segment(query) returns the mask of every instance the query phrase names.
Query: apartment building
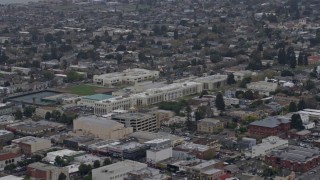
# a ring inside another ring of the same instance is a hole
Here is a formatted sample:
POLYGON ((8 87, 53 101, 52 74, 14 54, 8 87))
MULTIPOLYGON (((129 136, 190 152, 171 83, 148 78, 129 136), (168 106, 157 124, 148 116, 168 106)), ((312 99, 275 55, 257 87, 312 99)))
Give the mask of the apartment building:
POLYGON ((199 120, 199 122, 197 124, 197 130, 198 132, 207 133, 211 133, 218 132, 219 130, 224 128, 224 124, 219 120, 214 119, 210 118, 204 118, 206 119, 199 120))

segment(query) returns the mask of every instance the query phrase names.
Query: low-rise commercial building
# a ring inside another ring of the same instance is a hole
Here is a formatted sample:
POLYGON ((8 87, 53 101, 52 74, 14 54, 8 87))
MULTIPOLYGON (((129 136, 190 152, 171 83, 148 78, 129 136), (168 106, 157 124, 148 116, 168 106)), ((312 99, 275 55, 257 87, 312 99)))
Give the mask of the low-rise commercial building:
POLYGON ((0 140, 2 144, 0 145, 4 145, 10 141, 14 138, 14 134, 10 131, 4 130, 0 130, 0 140))
POLYGON ((0 151, 0 170, 3 170, 5 166, 9 165, 10 164, 15 164, 22 159, 21 150, 19 146, 15 145, 4 146, 0 151))
POLYGON ((102 139, 121 139, 127 137, 127 135, 133 132, 133 128, 131 127, 126 127, 122 124, 113 120, 108 119, 94 116, 81 116, 73 121, 74 131, 78 132, 84 135, 89 134, 102 139))
POLYGON ((287 147, 288 147, 288 140, 285 140, 275 136, 272 136, 262 139, 262 143, 256 145, 252 147, 251 154, 251 156, 252 158, 257 157, 263 157, 267 154, 276 149, 287 147))
POLYGON ((43 136, 45 133, 50 132, 53 128, 47 125, 45 125, 29 121, 27 122, 20 122, 11 124, 7 126, 6 125, 6 129, 15 133, 23 135, 39 136, 43 136))
POLYGON ((146 113, 125 113, 121 114, 117 114, 112 116, 112 120, 114 120, 125 125, 125 127, 132 127, 134 132, 137 131, 144 131, 153 132, 157 131, 160 127, 156 114, 146 113))
POLYGON ((144 143, 150 146, 150 149, 147 150, 147 154, 146 161, 149 166, 154 166, 159 162, 172 157, 172 150, 171 143, 169 139, 156 139, 149 141, 148 141, 144 143))
POLYGON ((51 146, 51 141, 46 139, 29 136, 25 137, 23 137, 18 139, 12 140, 12 143, 20 146, 21 150, 24 154, 28 154, 29 155, 35 152, 42 150, 49 149, 51 146))
POLYGON ((129 137, 133 137, 137 139, 140 143, 144 143, 148 141, 150 141, 154 139, 170 139, 171 143, 171 146, 174 147, 178 145, 183 143, 184 142, 184 138, 179 136, 174 135, 169 133, 161 132, 154 133, 154 132, 141 131, 137 131, 129 135, 129 137))
POLYGON ((135 171, 143 169, 147 167, 147 164, 142 163, 134 161, 129 160, 125 160, 106 166, 105 166, 98 168, 92 170, 92 180, 124 180, 125 177, 127 177, 127 173, 132 172, 130 171, 135 171))
POLYGON ((84 151, 75 151, 67 149, 63 149, 61 150, 50 152, 48 152, 46 157, 42 160, 49 162, 54 162, 56 157, 59 156, 61 157, 72 158, 86 154, 84 151))
POLYGON ((197 124, 197 130, 198 132, 207 133, 212 133, 217 132, 222 129, 224 128, 224 124, 219 120, 214 119, 210 118, 204 118, 206 119, 199 120, 199 122, 197 124))
POLYGON ((206 160, 214 158, 218 152, 220 148, 221 147, 217 144, 219 146, 212 146, 197 144, 191 142, 189 143, 185 143, 174 148, 173 149, 173 157, 175 158, 187 160, 188 159, 196 158, 204 160, 206 160))
POLYGON ((128 177, 125 177, 125 180, 169 180, 169 176, 168 176, 165 174, 160 174, 160 170, 148 167, 146 168, 129 172, 128 175, 128 177))
POLYGON ((265 156, 265 162, 271 166, 275 168, 283 169, 287 169, 296 172, 306 172, 319 166, 320 158, 320 152, 318 148, 305 148, 297 146, 289 146, 288 148, 280 150, 274 151, 271 153, 265 156))
POLYGON ((105 147, 97 149, 96 148, 96 152, 100 154, 107 155, 112 157, 119 158, 134 160, 138 160, 142 158, 146 157, 146 151, 149 147, 145 144, 143 144, 136 142, 115 142, 107 144, 105 147))
POLYGON ((69 180, 69 176, 68 169, 64 167, 57 167, 50 164, 46 164, 38 162, 28 165, 26 174, 30 177, 31 180, 57 180, 60 174, 62 173, 66 175, 66 180, 69 180))
POLYGON ((215 160, 208 160, 210 161, 206 161, 192 167, 188 168, 188 170, 186 171, 190 172, 195 179, 202 179, 202 177, 209 177, 210 180, 210 177, 214 177, 214 179, 220 179, 220 175, 221 177, 224 173, 223 170, 218 170, 223 168, 223 162, 215 160))

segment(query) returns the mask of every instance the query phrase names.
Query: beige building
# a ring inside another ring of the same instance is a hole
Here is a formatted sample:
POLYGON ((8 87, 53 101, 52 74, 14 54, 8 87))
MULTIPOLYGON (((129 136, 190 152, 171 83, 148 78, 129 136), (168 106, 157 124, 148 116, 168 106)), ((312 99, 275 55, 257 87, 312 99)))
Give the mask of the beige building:
POLYGON ((29 136, 25 137, 23 137, 18 139, 12 140, 12 144, 16 144, 20 146, 22 152, 26 154, 31 154, 38 151, 48 149, 51 147, 51 141, 46 139, 29 136))
POLYGON ((268 82, 264 81, 259 81, 257 82, 252 82, 248 84, 247 85, 247 89, 254 91, 252 92, 257 92, 261 95, 264 95, 269 96, 270 94, 270 92, 274 92, 277 88, 278 87, 277 83, 268 82))
POLYGON ((104 139, 120 139, 124 138, 129 134, 133 132, 133 128, 131 127, 127 127, 127 128, 122 124, 113 120, 108 119, 100 117, 92 116, 83 116, 78 118, 73 121, 74 129, 77 133, 85 134, 89 135, 90 134, 95 136, 96 137, 104 139))
POLYGON ((198 122, 197 127, 197 131, 200 132, 207 133, 211 133, 219 131, 219 129, 220 129, 224 128, 224 124, 219 120, 214 119, 210 118, 205 118, 207 119, 203 119, 198 122))

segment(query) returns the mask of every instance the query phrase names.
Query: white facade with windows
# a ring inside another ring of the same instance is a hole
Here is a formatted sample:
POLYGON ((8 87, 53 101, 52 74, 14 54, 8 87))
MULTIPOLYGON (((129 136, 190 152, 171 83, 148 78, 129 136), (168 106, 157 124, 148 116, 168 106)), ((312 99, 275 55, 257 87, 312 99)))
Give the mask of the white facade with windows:
POLYGON ((152 79, 158 79, 159 77, 159 71, 152 71, 144 69, 135 68, 133 69, 128 69, 122 72, 118 72, 105 74, 99 75, 94 75, 93 80, 94 83, 105 86, 110 86, 120 84, 128 84, 138 82, 140 82, 152 79))
POLYGON ((169 101, 176 100, 185 96, 191 95, 199 93, 203 90, 202 83, 192 82, 187 82, 183 83, 177 83, 171 84, 161 88, 149 89, 144 92, 132 95, 128 97, 116 97, 96 102, 94 109, 95 114, 100 115, 106 114, 115 110, 119 109, 124 110, 128 110, 132 107, 142 106, 156 104, 165 101, 169 101))

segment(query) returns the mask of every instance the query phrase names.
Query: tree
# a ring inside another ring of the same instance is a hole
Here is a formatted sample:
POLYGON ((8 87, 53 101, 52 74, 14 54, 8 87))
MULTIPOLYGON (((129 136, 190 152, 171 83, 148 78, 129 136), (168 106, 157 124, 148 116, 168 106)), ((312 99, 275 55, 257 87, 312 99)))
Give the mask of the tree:
POLYGON ((86 175, 87 174, 91 171, 92 168, 91 165, 81 164, 79 167, 79 171, 82 176, 86 175))
POLYGON ((64 159, 59 156, 56 156, 55 161, 55 165, 62 167, 66 164, 65 163, 64 159))
POLYGON ((43 73, 42 74, 44 79, 49 81, 53 79, 54 78, 54 74, 52 72, 48 71, 43 71, 43 73))
POLYGON ((201 99, 204 95, 208 95, 208 91, 204 90, 200 93, 199 99, 200 97, 201 99))
POLYGON ((17 111, 16 109, 16 112, 14 114, 16 120, 21 120, 23 116, 23 114, 19 108, 17 111))
POLYGON ((53 110, 51 114, 51 117, 56 121, 60 121, 61 116, 61 112, 57 110, 53 110))
POLYGON ((296 112, 297 111, 297 107, 295 102, 290 102, 288 110, 290 112, 296 112))
POLYGON ((298 65, 300 66, 304 64, 304 56, 302 52, 300 52, 298 58, 298 65))
POLYGON ((306 66, 310 63, 308 61, 308 57, 305 53, 304 58, 304 65, 306 66))
POLYGON ((239 87, 244 88, 246 88, 246 85, 251 82, 251 77, 245 77, 245 79, 244 77, 240 83, 239 87))
POLYGON ((257 47, 257 50, 261 52, 263 51, 263 43, 260 42, 257 47))
POLYGON ((69 71, 67 74, 67 81, 69 82, 73 82, 78 81, 82 79, 82 75, 81 75, 75 71, 69 71))
POLYGON ((103 165, 104 166, 112 164, 112 162, 109 158, 106 158, 105 160, 104 158, 103 165))
POLYGON ((28 118, 32 117, 33 113, 35 112, 35 108, 30 106, 29 106, 25 108, 23 114, 24 116, 28 118))
POLYGON ((283 77, 290 76, 294 76, 294 75, 291 71, 287 70, 282 70, 281 73, 282 78, 283 77))
POLYGON ((5 81, 7 82, 4 82, 4 87, 6 87, 10 86, 10 82, 9 81, 5 81))
POLYGON ((193 129, 192 116, 191 117, 192 110, 190 106, 188 105, 186 108, 186 122, 185 123, 187 124, 185 124, 188 130, 191 131, 193 129))
POLYGON ((280 48, 278 52, 278 63, 283 65, 284 63, 285 65, 285 60, 286 56, 285 51, 283 48, 280 48))
POLYGON ((222 57, 220 55, 216 54, 211 54, 210 56, 210 60, 212 63, 216 63, 221 61, 222 59, 222 57))
POLYGON ((234 78, 234 77, 233 73, 232 73, 228 75, 227 80, 227 84, 231 85, 229 84, 235 84, 236 82, 234 78))
POLYGON ((225 103, 223 97, 223 96, 220 92, 216 95, 215 104, 217 108, 217 109, 222 111, 225 110, 225 103))
POLYGON ((99 160, 95 160, 93 166, 95 168, 99 168, 100 166, 100 161, 99 160))
POLYGON ((47 42, 52 42, 54 40, 54 36, 51 34, 49 33, 44 36, 44 40, 47 42))
POLYGON ((9 164, 5 166, 4 169, 6 171, 10 171, 10 172, 14 170, 17 166, 14 164, 9 164))
POLYGON ((298 114, 293 114, 291 117, 291 127, 298 130, 299 131, 304 129, 303 122, 302 124, 301 116, 298 114))
POLYGON ((247 90, 245 93, 244 91, 243 98, 250 100, 253 100, 254 99, 254 95, 252 91, 250 90, 247 90))
POLYGON ((275 175, 276 174, 276 170, 274 170, 274 169, 269 167, 265 167, 262 174, 263 177, 271 177, 275 175))
POLYGON ((296 61, 296 57, 294 53, 291 53, 290 56, 290 67, 294 69, 296 66, 297 62, 296 61))
POLYGON ((116 51, 126 51, 126 46, 121 44, 116 48, 116 51))
POLYGON ((306 104, 304 100, 305 99, 300 99, 298 103, 297 108, 299 111, 305 109, 306 108, 306 104))
POLYGON ((315 88, 315 83, 309 79, 304 83, 304 88, 309 91, 310 90, 314 88, 315 88))
POLYGON ((174 31, 174 39, 178 39, 179 38, 178 31, 176 28, 174 31))
POLYGON ((58 180, 66 180, 67 178, 67 176, 63 173, 61 172, 58 177, 58 180))
POLYGON ((45 114, 45 118, 46 120, 50 120, 51 116, 51 114, 52 113, 48 112, 45 114))

